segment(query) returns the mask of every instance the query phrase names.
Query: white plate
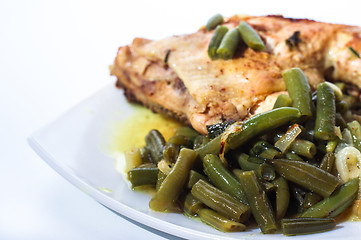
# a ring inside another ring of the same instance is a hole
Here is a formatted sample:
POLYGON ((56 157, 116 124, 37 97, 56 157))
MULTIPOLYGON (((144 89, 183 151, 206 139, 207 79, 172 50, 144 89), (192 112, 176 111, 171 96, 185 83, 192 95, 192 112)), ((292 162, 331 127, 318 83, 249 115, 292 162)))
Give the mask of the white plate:
MULTIPOLYGON (((223 233, 215 230, 197 220, 188 218, 180 214, 160 213, 149 210, 148 203, 150 198, 147 194, 132 191, 115 168, 114 159, 107 154, 107 148, 112 138, 112 130, 110 126, 128 117, 131 113, 132 109, 123 96, 122 92, 112 84, 90 97, 69 111, 53 122, 33 134, 29 139, 29 144, 51 167, 70 182, 102 204, 120 214, 148 226, 173 235, 189 239, 291 239, 280 234, 266 235, 260 233, 258 228, 251 231, 238 233, 223 233)), ((293 237, 291 238, 304 239, 314 238, 323 239, 357 239, 361 234, 361 222, 347 222, 339 225, 334 231, 318 234, 293 237)))

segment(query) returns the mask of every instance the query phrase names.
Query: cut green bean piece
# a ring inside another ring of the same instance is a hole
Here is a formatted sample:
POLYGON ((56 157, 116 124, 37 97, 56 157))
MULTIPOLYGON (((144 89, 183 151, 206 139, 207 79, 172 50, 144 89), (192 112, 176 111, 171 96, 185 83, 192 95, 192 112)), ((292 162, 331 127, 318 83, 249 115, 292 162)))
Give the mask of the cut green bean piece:
POLYGON ((189 175, 188 183, 187 184, 187 188, 191 189, 194 184, 200 179, 205 180, 203 181, 208 181, 206 177, 203 175, 193 170, 190 170, 189 175))
POLYGON ((217 155, 209 154, 203 158, 203 162, 204 172, 215 186, 234 197, 247 205, 247 201, 242 189, 241 185, 233 175, 224 165, 217 155))
POLYGON ((238 26, 237 28, 239 32, 242 39, 246 45, 252 49, 257 50, 263 50, 265 49, 265 45, 258 33, 247 23, 245 21, 241 21, 238 26))
POLYGON ((290 149, 295 153, 302 156, 309 158, 313 158, 317 151, 317 149, 314 143, 306 140, 300 139, 296 139, 293 143, 290 149))
POLYGON ((292 105, 292 100, 288 95, 284 94, 280 94, 277 98, 273 107, 273 109, 274 109, 281 107, 291 107, 292 105))
POLYGON ((340 101, 342 98, 343 94, 340 88, 336 85, 330 82, 327 82, 326 80, 325 84, 327 84, 333 91, 335 96, 335 100, 338 101, 340 101))
POLYGON ((304 161, 300 156, 295 153, 291 152, 287 152, 285 155, 286 159, 288 159, 294 161, 299 161, 304 162, 304 161))
POLYGON ((243 231, 247 228, 244 224, 230 220, 221 215, 216 212, 215 212, 210 209, 203 209, 199 210, 198 214, 202 221, 203 222, 220 231, 225 232, 238 232, 243 231))
POLYGON ((168 174, 166 174, 161 171, 159 171, 157 176, 156 191, 158 191, 160 187, 167 175, 168 174))
POLYGON ((297 108, 285 107, 274 109, 254 116, 251 118, 243 122, 239 130, 234 132, 230 133, 226 139, 226 143, 232 150, 242 145, 251 139, 267 132, 273 130, 290 122, 298 120, 301 116, 300 112, 297 108))
POLYGON ((225 26, 217 26, 217 27, 209 44, 208 47, 208 55, 210 59, 214 60, 218 58, 217 51, 225 35, 228 31, 228 28, 225 26))
POLYGON ((205 207, 203 203, 199 200, 194 197, 191 193, 188 193, 186 197, 185 198, 183 206, 183 210, 188 214, 191 216, 195 216, 198 212, 201 209, 205 207))
POLYGON ((247 171, 254 170, 258 178, 264 179, 265 180, 270 181, 274 179, 276 175, 274 168, 270 165, 266 163, 264 163, 264 160, 256 157, 249 157, 245 154, 242 153, 238 158, 238 163, 242 170, 247 171))
POLYGON ((146 146, 149 149, 152 160, 152 162, 156 164, 162 159, 163 155, 163 151, 165 144, 165 140, 161 133, 157 130, 153 129, 147 134, 145 138, 146 146))
POLYGON ((220 153, 221 143, 221 135, 220 135, 215 138, 211 140, 206 144, 196 149, 195 150, 201 158, 202 158, 208 154, 213 154, 217 155, 220 153))
POLYGON ((167 142, 165 145, 163 152, 163 159, 169 162, 174 163, 176 160, 178 156, 180 150, 180 146, 173 143, 167 142))
POLYGON ((275 213, 276 217, 277 220, 281 220, 285 215, 287 211, 289 204, 290 196, 288 184, 286 179, 282 177, 279 177, 272 182, 275 185, 276 189, 276 209, 275 213))
POLYGON ((242 215, 246 214, 249 210, 249 207, 234 198, 230 195, 221 190, 202 180, 200 180, 192 187, 191 191, 192 195, 199 200, 212 209, 226 217, 239 221, 242 215))
POLYGON ((132 169, 128 172, 128 176, 133 188, 134 187, 146 185, 153 185, 155 186, 157 182, 157 178, 159 170, 156 165, 147 163, 149 164, 143 164, 137 167, 132 169))
POLYGON ((331 152, 327 152, 322 159, 319 168, 321 169, 328 172, 331 172, 333 168, 335 160, 335 154, 331 152))
POLYGON ((192 139, 198 136, 199 135, 198 132, 197 132, 193 129, 189 127, 185 126, 184 127, 180 127, 176 130, 176 134, 174 135, 180 136, 178 135, 188 137, 190 139, 192 139))
POLYGON ((232 59, 238 47, 240 39, 239 33, 237 29, 232 29, 228 31, 227 32, 224 36, 216 52, 218 57, 225 60, 232 59))
POLYGON ((180 194, 187 181, 189 172, 194 163, 197 156, 196 152, 190 149, 184 148, 180 151, 177 161, 171 171, 164 180, 160 187, 154 196, 149 203, 150 208, 156 211, 177 211, 176 201, 180 194))
POLYGON ((305 195, 303 205, 303 209, 305 210, 313 206, 319 202, 323 199, 323 197, 315 193, 311 192, 307 192, 305 195))
POLYGON ((179 146, 192 146, 192 141, 188 137, 180 135, 175 135, 173 136, 168 139, 168 143, 173 144, 179 146))
POLYGON ((281 154, 281 152, 277 148, 265 141, 259 141, 253 146, 250 152, 251 155, 254 155, 263 158, 268 159, 272 159, 281 154))
POLYGON ((283 219, 281 223, 282 231, 283 235, 293 235, 308 234, 328 231, 336 227, 336 222, 331 218, 294 218, 292 219, 283 219))
POLYGON ((313 108, 312 95, 308 80, 306 76, 301 69, 297 68, 292 68, 281 73, 286 84, 287 90, 291 99, 293 103, 293 107, 299 109, 302 115, 308 117, 312 117, 313 108))
POLYGON ((209 31, 210 31, 216 28, 216 27, 224 22, 224 19, 222 15, 221 14, 217 14, 213 16, 207 21, 206 25, 206 29, 209 31))
POLYGON ((265 192, 258 183, 257 178, 254 171, 246 171, 241 173, 238 177, 246 196, 253 215, 262 232, 265 233, 272 233, 277 230, 277 226, 272 208, 268 198, 265 192))
MULTIPOLYGON (((339 208, 345 209, 350 206, 357 195, 359 186, 359 178, 354 178, 342 185, 330 196, 321 201, 310 208, 304 212, 301 216, 302 217, 321 218, 330 216, 333 212, 337 211, 338 215, 340 213, 339 208)), ((337 217, 334 213, 332 217, 337 217)))
POLYGON ((297 161, 291 161, 284 159, 277 159, 275 160, 267 160, 270 164, 274 166, 276 171, 282 176, 288 180, 297 184, 309 190, 319 194, 325 197, 329 197, 339 184, 337 177, 319 168, 305 162, 297 161))
POLYGON ((336 138, 335 131, 336 108, 335 105, 335 95, 333 90, 328 85, 324 83, 320 83, 317 88, 317 106, 316 111, 315 134, 315 138, 322 140, 332 140, 336 138))
POLYGON ((131 149, 124 152, 125 162, 125 171, 127 172, 132 169, 142 164, 142 158, 140 149, 136 147, 131 148, 131 149))

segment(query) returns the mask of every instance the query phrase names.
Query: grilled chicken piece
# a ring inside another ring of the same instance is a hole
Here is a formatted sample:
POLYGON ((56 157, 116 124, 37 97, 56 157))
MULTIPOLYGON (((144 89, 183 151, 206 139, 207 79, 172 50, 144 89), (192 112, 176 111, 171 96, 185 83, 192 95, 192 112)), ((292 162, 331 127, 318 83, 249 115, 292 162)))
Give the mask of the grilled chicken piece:
POLYGON ((309 79, 310 85, 314 88, 326 78, 330 80, 340 80, 361 87, 361 59, 352 53, 349 47, 361 52, 361 27, 323 23, 304 19, 293 19, 276 16, 251 17, 247 16, 234 16, 226 20, 224 24, 231 28, 236 27, 241 20, 245 21, 257 31, 267 46, 265 51, 254 51, 241 43, 234 58, 230 60, 211 60, 207 54, 208 45, 213 33, 208 31, 203 28, 193 34, 176 36, 157 41, 136 38, 130 46, 120 47, 116 58, 111 68, 111 74, 117 76, 117 86, 124 89, 124 93, 130 101, 139 102, 157 112, 165 113, 193 126, 199 132, 206 133, 206 126, 227 120, 242 120, 254 114, 271 109, 278 94, 286 90, 281 74, 283 70, 293 67, 300 67, 309 79), (287 44, 285 40, 291 37, 296 31, 300 31, 300 43, 292 45, 287 44), (164 59, 169 51, 166 63, 164 59))

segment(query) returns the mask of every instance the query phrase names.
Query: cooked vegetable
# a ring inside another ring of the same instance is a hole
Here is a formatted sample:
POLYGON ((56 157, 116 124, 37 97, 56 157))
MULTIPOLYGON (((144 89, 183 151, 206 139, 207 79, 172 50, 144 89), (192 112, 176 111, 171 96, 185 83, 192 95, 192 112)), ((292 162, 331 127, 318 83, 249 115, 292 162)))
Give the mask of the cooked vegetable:
POLYGON ((235 54, 236 50, 238 47, 240 38, 239 33, 237 30, 238 29, 232 29, 228 31, 227 31, 222 40, 216 52, 218 57, 225 60, 233 58, 233 57, 235 54))
POLYGON ((249 210, 248 206, 240 202, 234 198, 230 195, 206 182, 202 180, 200 180, 192 187, 191 191, 192 195, 199 200, 212 209, 229 218, 238 221, 240 220, 242 215, 247 213, 249 210))
POLYGON ((213 60, 217 59, 218 58, 217 51, 225 35, 228 31, 228 28, 225 26, 217 26, 217 27, 210 42, 208 46, 208 56, 213 60))
POLYGON ((216 27, 224 22, 224 19, 222 15, 221 14, 217 14, 213 16, 207 21, 206 25, 206 29, 209 31, 210 31, 216 28, 216 27))
POLYGON ((200 210, 205 207, 203 203, 199 200, 194 197, 191 193, 188 193, 184 200, 183 207, 184 212, 185 212, 191 216, 195 216, 199 211, 200 210))
POLYGON ((287 90, 292 101, 292 106, 300 110, 302 116, 312 117, 313 108, 311 88, 310 87, 307 78, 301 69, 297 68, 293 68, 282 72, 282 75, 286 84, 287 90))
POLYGON ((246 227, 244 224, 230 220, 219 214, 209 209, 202 209, 198 211, 198 214, 202 221, 220 231, 227 232, 235 232, 244 231, 246 227))
POLYGON ((282 151, 280 152, 285 152, 291 147, 294 142, 296 138, 302 131, 298 124, 293 124, 282 137, 275 143, 275 147, 276 147, 282 151))
POLYGON ((180 152, 177 160, 171 172, 167 176, 162 183, 160 187, 153 198, 150 200, 149 205, 151 209, 158 211, 176 211, 177 207, 175 203, 179 196, 181 191, 185 185, 188 177, 188 174, 197 156, 196 152, 187 148, 183 148, 180 152))
POLYGON ((359 178, 355 178, 350 180, 338 188, 332 195, 328 197, 311 207, 302 214, 301 217, 319 218, 328 217, 328 216, 332 217, 336 217, 340 213, 339 209, 344 210, 350 206, 354 200, 356 198, 359 186, 359 178))
POLYGON ((265 48, 264 42, 262 40, 258 34, 249 24, 244 21, 241 21, 238 26, 237 28, 239 32, 242 39, 246 45, 252 49, 257 50, 264 50, 265 48))
POLYGON ((273 109, 275 109, 281 107, 291 107, 292 105, 292 100, 288 95, 284 94, 280 94, 277 98, 275 103, 273 107, 273 109))
POLYGON ((203 159, 203 163, 204 171, 214 185, 220 189, 234 197, 247 205, 247 201, 243 191, 241 185, 237 180, 226 168, 221 161, 216 155, 208 154, 203 159))
POLYGON ((153 129, 147 134, 145 138, 146 146, 148 149, 150 153, 151 158, 153 163, 157 164, 162 158, 163 156, 163 151, 165 144, 165 140, 161 133, 157 130, 153 129))
POLYGON ((290 196, 288 184, 286 179, 280 176, 272 182, 275 186, 276 190, 276 212, 275 210, 276 219, 278 220, 282 219, 285 215, 289 205, 290 196))
POLYGON ((238 177, 246 196, 253 215, 262 232, 265 233, 272 233, 276 231, 277 227, 273 211, 270 203, 268 198, 266 194, 260 186, 257 180, 256 175, 254 171, 246 171, 241 173, 238 177))
POLYGON ((292 121, 295 121, 299 119, 301 115, 300 111, 298 109, 289 107, 282 107, 265 112, 257 115, 243 122, 238 130, 229 134, 226 140, 226 144, 232 149, 234 149, 242 145, 247 141, 268 131, 270 131, 286 124, 292 121))
POLYGON ((334 91, 332 89, 329 85, 325 83, 320 83, 317 88, 317 107, 315 127, 315 137, 322 140, 331 140, 336 138, 335 131, 335 120, 336 116, 335 97, 334 91))
POLYGON ((159 169, 158 169, 156 165, 147 163, 149 164, 143 164, 139 166, 128 171, 128 176, 130 181, 132 185, 132 187, 135 187, 145 185, 153 185, 155 186, 157 182, 159 169))
POLYGON ((284 159, 277 159, 275 160, 267 160, 270 164, 274 166, 276 171, 282 176, 288 180, 293 182, 309 190, 317 193, 325 197, 330 196, 334 190, 335 190, 339 183, 338 179, 334 176, 327 172, 319 168, 307 163, 299 161, 291 161, 284 159))
POLYGON ((295 153, 302 156, 309 158, 311 158, 315 155, 317 150, 315 144, 312 142, 305 140, 300 139, 296 139, 293 143, 291 147, 291 150, 295 153))
POLYGON ((307 234, 327 231, 332 229, 336 227, 336 222, 331 218, 294 218, 290 219, 283 219, 281 223, 282 231, 283 235, 292 235, 307 234))

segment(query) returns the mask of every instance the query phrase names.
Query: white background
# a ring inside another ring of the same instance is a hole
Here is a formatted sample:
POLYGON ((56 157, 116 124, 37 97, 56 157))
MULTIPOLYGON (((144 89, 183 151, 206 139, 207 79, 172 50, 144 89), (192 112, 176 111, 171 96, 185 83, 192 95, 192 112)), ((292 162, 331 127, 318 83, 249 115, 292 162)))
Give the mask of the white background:
POLYGON ((0 0, 0 205, 0 239, 88 239, 177 239, 168 235, 135 223, 108 210, 70 184, 49 167, 28 146, 26 139, 33 132, 56 118, 68 109, 106 85, 116 80, 109 75, 108 67, 112 62, 119 46, 129 44, 135 36, 156 39, 171 35, 194 32, 215 13, 222 13, 225 17, 238 13, 254 15, 273 14, 282 14, 289 17, 297 17, 357 25, 361 25, 360 4, 355 1, 265 1, 259 0, 249 1, 185 1, 66 1, 16 1, 0 0))

